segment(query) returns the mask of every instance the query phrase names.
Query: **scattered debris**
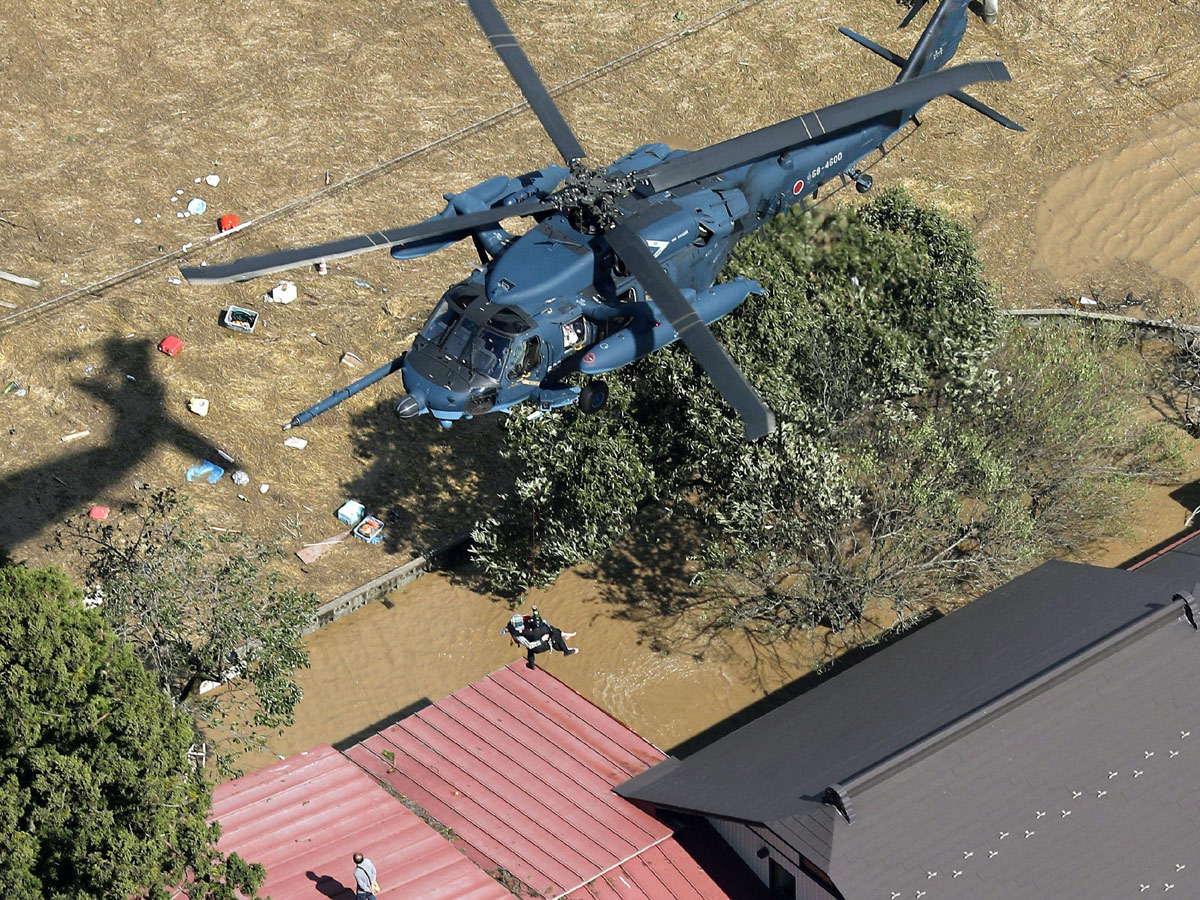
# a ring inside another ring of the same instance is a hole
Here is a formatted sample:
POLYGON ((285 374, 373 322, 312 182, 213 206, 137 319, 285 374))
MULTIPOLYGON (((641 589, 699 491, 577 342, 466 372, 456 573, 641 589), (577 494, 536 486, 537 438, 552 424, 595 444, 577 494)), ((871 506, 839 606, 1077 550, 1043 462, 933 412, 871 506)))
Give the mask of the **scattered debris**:
POLYGON ((224 473, 224 468, 219 466, 214 463, 205 460, 199 465, 193 466, 187 470, 186 477, 188 482, 194 482, 202 478, 206 478, 209 484, 214 484, 221 479, 224 473))
MULTIPOLYGON (((172 335, 168 335, 158 344, 158 349, 165 354, 172 357, 176 356, 181 350, 183 346, 182 340, 176 336, 172 335)), ((132 376, 127 376, 132 380, 132 376)))
POLYGON ((167 277, 167 282, 174 285, 182 285, 182 279, 172 276, 167 277))
POLYGON ((76 432, 60 437, 60 441, 66 443, 90 435, 90 430, 87 429, 76 432))
POLYGON ((139 225, 142 223, 142 219, 140 217, 136 217, 132 220, 135 225, 139 225))
MULTIPOLYGON (((20 276, 4 271, 0 271, 0 279, 20 285, 38 289, 42 287, 41 282, 34 279, 20 276)), ((66 277, 66 273, 64 273, 64 278, 66 277)))
POLYGON ((244 495, 238 492, 237 497, 237 498, 245 502, 249 502, 249 499, 244 495))
POLYGON ((322 260, 315 264, 315 269, 317 274, 322 276, 327 275, 328 269, 326 261, 322 260))
POLYGON ((260 315, 255 311, 231 305, 224 313, 222 323, 226 328, 246 333, 253 333, 260 315))
POLYGON ((18 389, 19 385, 17 381, 13 380, 5 387, 3 393, 6 394, 10 393, 18 389))
POLYGON ((234 457, 222 450, 218 448, 217 453, 225 460, 230 463, 234 463, 234 457))
POLYGON ((249 475, 242 470, 237 470, 230 476, 235 485, 243 486, 249 483, 249 475))
POLYGON ((349 538, 352 532, 348 529, 320 542, 304 545, 301 550, 296 551, 296 555, 305 563, 311 563, 333 547, 349 538))
POLYGON ((0 300, 0 306, 10 309, 17 309, 19 308, 18 304, 0 300))
POLYGON ((264 301, 267 302, 283 304, 289 304, 297 298, 298 294, 296 286, 293 282, 285 280, 279 282, 264 295, 264 301))
POLYGON ((340 362, 345 365, 351 368, 357 368, 363 365, 364 361, 356 354, 351 351, 345 351, 342 355, 340 362))
POLYGON ((111 511, 109 507, 100 505, 93 505, 88 512, 88 518, 99 521, 103 521, 107 519, 111 511))
POLYGON ((353 280, 354 285, 364 288, 370 288, 371 286, 368 282, 358 279, 353 280))
POLYGON ((348 525, 353 526, 357 524, 362 518, 365 512, 365 508, 363 504, 354 500, 348 500, 338 509, 336 515, 338 519, 348 525))
POLYGON ((382 540, 384 528, 384 522, 373 516, 366 516, 353 531, 354 535, 369 544, 377 544, 382 540))
POLYGON ((211 187, 215 187, 219 185, 221 179, 219 175, 215 174, 210 174, 205 176, 204 180, 207 185, 211 187))
POLYGON ((299 450, 303 450, 307 445, 308 441, 305 439, 297 437, 290 437, 284 440, 284 445, 299 450))
POLYGON ((224 232, 233 230, 239 227, 240 223, 239 217, 235 214, 225 214, 220 217, 218 221, 219 231, 224 232))
POLYGON ((1078 299, 1078 304, 1086 306, 1094 306, 1098 305, 1096 300, 1092 298, 1085 295, 1081 295, 1078 299))
POLYGON ((207 210, 207 203, 202 198, 194 197, 187 203, 187 211, 193 215, 201 215, 207 210))
POLYGON ((259 490, 260 494, 265 494, 268 492, 270 485, 267 483, 260 483, 259 490))
POLYGON ((188 410, 198 416, 203 417, 207 415, 209 410, 209 402, 207 398, 193 397, 188 400, 187 406, 188 410))

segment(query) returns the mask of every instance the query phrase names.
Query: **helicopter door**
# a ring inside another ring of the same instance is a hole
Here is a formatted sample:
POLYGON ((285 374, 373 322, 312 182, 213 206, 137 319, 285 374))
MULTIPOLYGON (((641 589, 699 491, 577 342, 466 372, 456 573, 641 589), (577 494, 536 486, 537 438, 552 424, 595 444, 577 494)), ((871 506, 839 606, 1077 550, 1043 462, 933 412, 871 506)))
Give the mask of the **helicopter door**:
POLYGON ((514 348, 511 358, 512 362, 508 374, 509 383, 515 384, 525 381, 540 382, 539 370, 542 364, 541 340, 532 334, 514 348))

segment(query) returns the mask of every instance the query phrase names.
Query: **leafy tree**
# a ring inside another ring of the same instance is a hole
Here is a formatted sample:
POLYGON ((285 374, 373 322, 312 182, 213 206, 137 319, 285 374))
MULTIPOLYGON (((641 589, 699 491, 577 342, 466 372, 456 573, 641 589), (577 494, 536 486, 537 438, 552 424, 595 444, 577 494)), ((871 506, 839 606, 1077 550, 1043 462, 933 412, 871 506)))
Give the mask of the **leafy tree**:
POLYGON ((6 896, 71 900, 108 897, 167 897, 169 891, 188 881, 187 894, 196 900, 232 900, 236 890, 255 897, 265 872, 233 855, 227 860, 214 848, 220 830, 205 820, 211 806, 211 787, 187 759, 193 729, 186 716, 174 709, 127 645, 120 641, 95 610, 84 609, 79 592, 57 569, 31 570, 12 566, 0 568, 0 596, 6 613, 0 621, 0 891, 6 896))
POLYGON ((518 475, 513 495, 498 514, 475 529, 475 555, 498 589, 517 592, 556 575, 557 568, 596 556, 631 529, 639 508, 654 503, 696 519, 708 537, 699 551, 702 579, 725 611, 719 621, 777 634, 822 622, 840 629, 857 620, 868 600, 887 601, 903 614, 939 592, 977 592, 1010 575, 1036 556, 1110 524, 1122 479, 1169 472, 1177 461, 1160 432, 1126 423, 1141 394, 1142 378, 1126 365, 1119 338, 1046 330, 1037 337, 1003 328, 967 229, 891 189, 860 210, 838 209, 820 222, 799 213, 773 220, 758 241, 744 242, 726 270, 758 280, 766 290, 716 325, 719 338, 777 415, 778 432, 750 446, 741 440, 741 428, 687 352, 671 347, 615 374, 610 385, 613 409, 594 417, 567 410, 560 416, 507 420, 505 452, 518 475), (538 566, 528 565, 536 543, 538 566))
MULTIPOLYGON (((243 539, 240 535, 201 529, 189 507, 171 490, 164 490, 133 506, 114 522, 96 522, 81 516, 68 521, 56 538, 60 545, 70 544, 86 559, 88 582, 97 586, 102 614, 118 636, 129 642, 171 702, 190 714, 210 739, 215 727, 231 734, 233 751, 265 745, 267 734, 292 724, 301 693, 293 675, 309 661, 302 635, 316 608, 315 596, 285 586, 274 564, 278 551, 243 539), (201 693, 204 682, 227 683, 219 690, 201 693)), ((218 763, 231 772, 233 753, 218 744, 218 763)))

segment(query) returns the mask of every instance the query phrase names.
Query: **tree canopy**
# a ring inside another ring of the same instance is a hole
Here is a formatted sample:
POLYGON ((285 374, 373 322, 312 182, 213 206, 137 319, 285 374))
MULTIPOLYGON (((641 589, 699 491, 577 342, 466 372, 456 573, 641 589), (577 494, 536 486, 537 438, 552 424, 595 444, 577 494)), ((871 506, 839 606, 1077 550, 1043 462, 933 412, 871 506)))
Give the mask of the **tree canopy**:
POLYGON ((566 409, 560 416, 508 418, 504 451, 517 473, 514 489, 497 512, 474 529, 474 554, 497 590, 516 593, 553 578, 561 568, 597 556, 631 531, 640 510, 652 504, 695 519, 706 537, 697 551, 703 578, 726 610, 722 620, 780 633, 821 622, 840 628, 856 620, 869 599, 906 611, 938 591, 979 591, 1010 575, 1050 547, 1067 545, 1109 522, 1122 478, 1170 471, 1177 459, 1160 432, 1128 421, 1142 383, 1118 332, 1019 331, 1002 322, 967 228, 890 189, 862 209, 838 209, 820 219, 796 211, 771 221, 758 238, 742 242, 725 272, 757 279, 766 290, 715 325, 717 336, 777 415, 778 432, 751 445, 742 442, 739 424, 687 352, 672 345, 610 376, 610 407, 593 416, 566 409))
POLYGON ((235 889, 253 897, 265 873, 234 856, 227 860, 214 848, 220 830, 205 820, 211 804, 211 787, 187 759, 193 731, 187 716, 176 710, 129 648, 103 622, 98 612, 84 608, 80 593, 61 571, 0 567, 0 594, 6 614, 0 619, 0 893, 13 897, 65 898, 164 897, 190 878, 189 896, 211 900, 233 900, 235 889))
POLYGON ((218 763, 231 773, 238 750, 264 745, 268 735, 292 724, 301 693, 294 672, 309 663, 302 636, 318 603, 313 595, 287 586, 274 566, 278 551, 230 533, 206 529, 172 490, 158 491, 128 508, 114 521, 96 522, 81 516, 68 521, 57 537, 58 544, 72 546, 85 558, 87 582, 96 588, 102 615, 117 636, 129 642, 171 702, 191 715, 208 739, 229 735, 217 743, 218 763), (202 692, 205 683, 226 683, 220 690, 202 692))

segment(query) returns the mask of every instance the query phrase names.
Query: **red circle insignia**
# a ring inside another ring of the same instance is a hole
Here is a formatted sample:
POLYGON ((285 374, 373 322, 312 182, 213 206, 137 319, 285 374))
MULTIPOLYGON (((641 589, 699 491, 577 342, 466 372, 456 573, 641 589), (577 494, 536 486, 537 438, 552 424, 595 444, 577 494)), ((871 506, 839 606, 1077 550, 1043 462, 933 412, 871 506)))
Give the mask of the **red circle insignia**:
POLYGON ((793 186, 792 191, 794 195, 798 195, 803 191, 805 183, 803 180, 797 180, 793 186))

